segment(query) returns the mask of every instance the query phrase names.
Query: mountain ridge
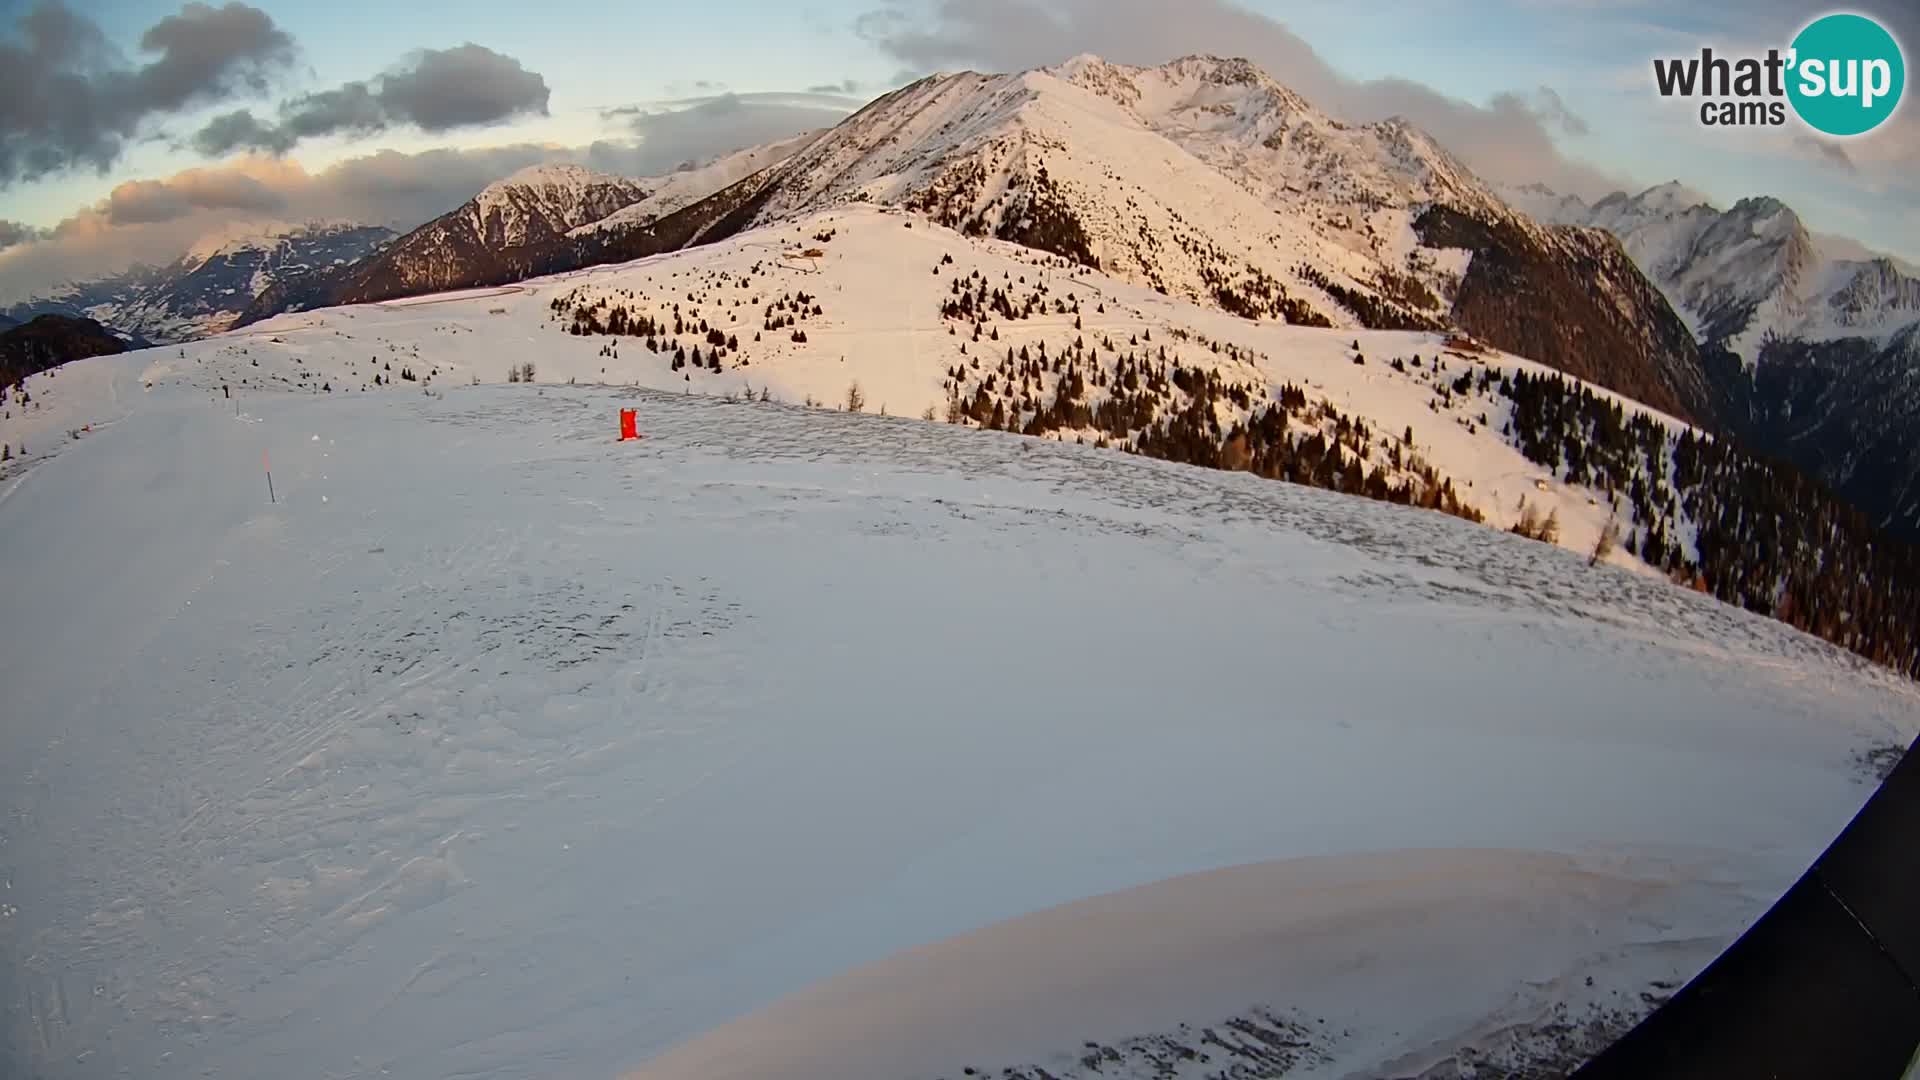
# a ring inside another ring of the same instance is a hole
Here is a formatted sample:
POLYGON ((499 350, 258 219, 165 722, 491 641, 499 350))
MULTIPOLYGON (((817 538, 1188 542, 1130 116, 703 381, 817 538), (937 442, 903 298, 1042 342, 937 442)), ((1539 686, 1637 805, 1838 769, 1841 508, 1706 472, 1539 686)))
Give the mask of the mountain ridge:
POLYGON ((126 352, 129 346, 96 321, 56 314, 41 314, 26 322, 7 328, 0 328, 0 388, 10 388, 24 383, 28 378, 74 360, 126 352))
POLYGON ((787 162, 755 224, 851 201, 896 202, 963 231, 1012 239, 1168 292, 1256 317, 1347 327, 1438 329, 1452 324, 1508 348, 1611 385, 1631 388, 1656 408, 1708 423, 1706 375, 1691 341, 1673 330, 1664 300, 1635 281, 1639 272, 1594 237, 1557 232, 1512 209, 1427 135, 1400 119, 1355 126, 1332 120, 1248 61, 1195 55, 1149 69, 1082 56, 1057 67, 1001 76, 972 72, 930 77, 879 99, 787 162), (1518 307, 1458 302, 1475 258, 1459 235, 1424 236, 1420 218, 1437 206, 1485 223, 1480 252, 1494 239, 1509 267, 1549 268, 1562 334, 1521 332, 1529 317, 1518 307), (1619 367, 1595 363, 1571 339, 1576 330, 1629 342, 1619 367), (1580 275, 1600 275, 1606 300, 1594 301, 1580 275), (1643 329, 1617 334, 1622 321, 1643 329))
POLYGON ((90 281, 68 283, 42 297, 14 303, 4 313, 19 321, 41 314, 57 314, 96 320, 138 341, 177 343, 229 330, 262 292, 362 260, 396 235, 386 227, 344 222, 319 221, 218 234, 204 238, 166 266, 137 265, 121 273, 90 281))
POLYGON ((1764 196, 1743 198, 1725 210, 1674 181, 1632 196, 1616 192, 1591 205, 1535 184, 1513 191, 1514 198, 1538 214, 1610 230, 1686 319, 1707 358, 1719 422, 1758 451, 1795 463, 1865 511, 1880 528, 1920 541, 1920 320, 1920 278, 1907 264, 1849 241, 1816 235, 1783 200, 1764 196))
POLYGON ((1430 137, 1401 118, 1356 126, 1332 119, 1249 61, 1194 54, 1156 67, 1123 66, 1086 54, 1055 66, 1008 74, 957 72, 927 76, 877 98, 832 128, 742 152, 700 170, 622 190, 617 206, 579 207, 564 230, 544 224, 556 215, 522 212, 507 194, 533 179, 573 200, 589 188, 584 170, 543 168, 506 182, 343 272, 264 292, 235 324, 248 325, 280 312, 478 287, 656 255, 837 206, 870 202, 911 210, 964 233, 999 237, 1249 318, 1358 329, 1456 329, 1634 395, 1657 409, 1711 426, 1714 400, 1702 355, 1663 297, 1604 235, 1541 224, 1513 207, 1430 137), (524 223, 480 244, 485 217, 498 208, 524 223), (1512 281, 1530 282, 1527 302, 1513 296, 1512 281))

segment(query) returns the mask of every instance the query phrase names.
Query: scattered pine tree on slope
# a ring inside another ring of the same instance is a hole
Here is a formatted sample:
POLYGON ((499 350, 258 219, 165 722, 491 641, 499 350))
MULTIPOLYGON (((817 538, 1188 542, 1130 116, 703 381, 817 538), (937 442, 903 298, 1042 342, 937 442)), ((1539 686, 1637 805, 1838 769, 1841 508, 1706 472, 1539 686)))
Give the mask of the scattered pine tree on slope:
POLYGON ((1261 384, 1228 381, 1216 369, 1190 366, 1171 356, 1163 344, 1154 353, 1129 351, 1106 359, 1080 335, 1060 348, 1010 348, 995 366, 957 365, 947 371, 948 421, 1042 437, 1092 437, 1095 445, 1203 467, 1248 471, 1264 477, 1440 511, 1478 522, 1484 515, 1458 495, 1454 485, 1394 436, 1388 436, 1322 402, 1310 404, 1302 389, 1285 385, 1276 396, 1261 384))
POLYGON ((1616 494, 1622 501, 1628 546, 1645 561, 1730 604, 1783 621, 1912 677, 1920 678, 1920 550, 1873 528, 1866 518, 1795 468, 1745 452, 1730 442, 1685 431, 1677 436, 1642 411, 1628 415, 1620 403, 1560 376, 1519 373, 1504 384, 1514 404, 1511 438, 1524 455, 1566 480, 1616 494))

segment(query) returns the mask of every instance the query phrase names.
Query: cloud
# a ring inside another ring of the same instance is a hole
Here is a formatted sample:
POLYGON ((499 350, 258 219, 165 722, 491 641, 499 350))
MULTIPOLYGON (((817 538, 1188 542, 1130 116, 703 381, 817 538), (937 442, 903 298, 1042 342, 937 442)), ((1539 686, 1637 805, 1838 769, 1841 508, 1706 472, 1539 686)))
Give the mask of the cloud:
POLYGON ((821 94, 833 94, 849 96, 854 96, 859 94, 861 86, 856 80, 849 78, 837 83, 818 84, 807 88, 807 92, 821 94))
POLYGON ((1353 80, 1334 70, 1310 45, 1279 22, 1223 0, 1193 0, 1177 5, 1151 0, 936 0, 925 3, 892 0, 856 19, 855 31, 916 73, 973 65, 1002 72, 1056 64, 1077 53, 1092 52, 1117 62, 1150 65, 1197 52, 1248 58, 1328 112, 1348 120, 1369 121, 1400 115, 1429 132, 1483 177, 1500 183, 1542 182, 1562 191, 1595 198, 1628 183, 1560 152, 1552 131, 1575 135, 1585 126, 1552 91, 1501 95, 1480 106, 1405 79, 1353 80))
POLYGON ((270 84, 267 76, 272 65, 291 63, 294 44, 265 11, 232 1, 219 9, 203 3, 187 3, 178 14, 164 18, 144 32, 139 45, 143 51, 160 53, 160 58, 140 70, 135 85, 147 103, 160 110, 173 110, 205 96, 222 96, 239 88, 264 93, 270 84))
POLYGON ((365 135, 380 132, 389 125, 386 110, 366 82, 350 82, 335 89, 306 94, 281 105, 281 126, 269 134, 270 141, 290 146, 302 138, 336 134, 365 135))
POLYGON ((1844 148, 1835 143, 1819 139, 1810 135, 1801 134, 1795 136, 1793 141, 1796 148, 1806 152, 1822 162, 1832 165, 1849 174, 1857 173, 1858 169, 1844 148))
POLYGON ((517 60, 469 42, 451 49, 422 51, 408 64, 382 78, 378 99, 390 116, 432 133, 487 124, 520 115, 546 115, 550 91, 542 75, 526 70, 517 60))
POLYGON ((97 208, 111 225, 145 224, 173 220, 198 210, 237 210, 270 213, 284 209, 288 198, 258 176, 234 170, 197 169, 185 171, 166 181, 146 180, 129 181, 116 186, 97 208))
POLYGON ((588 162, 592 167, 632 175, 655 175, 736 150, 784 139, 810 130, 833 126, 864 104, 859 99, 817 90, 802 92, 775 92, 719 95, 627 106, 602 111, 605 117, 618 120, 637 139, 593 144, 588 162))
POLYGON ((250 110, 242 109, 219 115, 207 123, 192 139, 192 146, 206 157, 220 156, 238 147, 250 147, 274 153, 284 153, 294 145, 289 136, 282 133, 279 128, 260 122, 250 110))
POLYGON ((47 231, 37 227, 5 219, 0 219, 0 250, 40 240, 45 237, 47 231))
POLYGON ((191 2, 145 30, 138 47, 154 59, 134 65, 109 44, 97 24, 55 0, 44 0, 14 20, 11 36, 0 40, 0 187, 83 168, 107 173, 148 121, 248 93, 261 93, 293 62, 294 44, 264 11, 236 2, 220 7, 191 2))
POLYGON ((626 107, 631 114, 647 117, 656 117, 698 108, 706 110, 708 115, 745 112, 767 108, 796 108, 838 113, 843 116, 865 104, 863 100, 837 92, 810 89, 805 91, 780 91, 745 93, 723 93, 671 99, 626 107))
POLYGON ((302 95, 280 103, 278 123, 267 123, 245 109, 215 117, 191 137, 191 146, 205 156, 220 156, 238 149, 284 154, 303 139, 333 135, 363 137, 406 125, 430 133, 483 126, 529 115, 547 115, 550 91, 542 75, 528 70, 516 59, 470 42, 447 50, 420 50, 375 80, 347 82, 336 88, 302 95))
POLYGON ((1590 130, 1586 121, 1570 109, 1558 93, 1550 87, 1543 85, 1536 90, 1533 98, 1532 109, 1541 119, 1559 127, 1566 134, 1580 136, 1588 134, 1590 130))

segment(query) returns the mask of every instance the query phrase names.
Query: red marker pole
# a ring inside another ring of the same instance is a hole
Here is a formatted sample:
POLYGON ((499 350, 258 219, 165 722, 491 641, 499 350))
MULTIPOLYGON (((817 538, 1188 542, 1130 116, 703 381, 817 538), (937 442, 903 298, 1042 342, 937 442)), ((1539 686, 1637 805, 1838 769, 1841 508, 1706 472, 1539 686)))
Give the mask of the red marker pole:
POLYGON ((270 461, 268 457, 268 452, 263 447, 263 467, 265 471, 267 483, 269 488, 270 502, 277 503, 277 499, 275 495, 271 476, 270 461))

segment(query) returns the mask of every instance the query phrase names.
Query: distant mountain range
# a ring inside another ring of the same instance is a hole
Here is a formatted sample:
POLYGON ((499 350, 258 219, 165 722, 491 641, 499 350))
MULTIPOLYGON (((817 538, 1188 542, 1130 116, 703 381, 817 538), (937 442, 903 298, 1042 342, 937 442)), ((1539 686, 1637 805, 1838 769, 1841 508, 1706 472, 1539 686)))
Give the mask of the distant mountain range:
POLYGON ((1855 242, 1812 234, 1793 210, 1774 198, 1747 198, 1724 210, 1676 182, 1630 196, 1618 192, 1591 205, 1536 185, 1507 192, 1509 199, 1546 221, 1600 227, 1612 232, 1683 317, 1702 345, 1716 394, 1712 416, 1755 449, 1793 462, 1821 479, 1889 530, 1920 540, 1920 271, 1901 261, 1867 252, 1855 242))
POLYGON ((46 295, 8 306, 0 313, 17 323, 45 313, 95 320, 137 344, 187 341, 229 329, 262 292, 327 270, 357 263, 395 238, 391 229, 357 224, 316 224, 283 227, 261 234, 221 239, 189 251, 165 267, 140 266, 110 277, 65 286, 46 295))
POLYGON ((463 205, 419 227, 359 262, 264 289, 236 322, 242 326, 280 312, 391 299, 453 289, 494 285, 621 259, 631 237, 646 234, 660 221, 778 162, 813 136, 806 136, 765 147, 752 148, 661 177, 633 179, 598 173, 570 164, 531 167, 491 184, 463 205))
POLYGON ((596 173, 570 164, 531 167, 491 185, 463 206, 409 233, 374 254, 329 273, 277 283, 247 309, 248 321, 265 311, 371 301, 523 278, 538 271, 532 254, 565 237, 571 229, 601 219, 648 196, 650 190, 638 181, 596 173))
POLYGON ((129 345, 93 320, 46 313, 26 322, 0 328, 0 387, 15 386, 30 376, 72 360, 127 351, 129 345))

